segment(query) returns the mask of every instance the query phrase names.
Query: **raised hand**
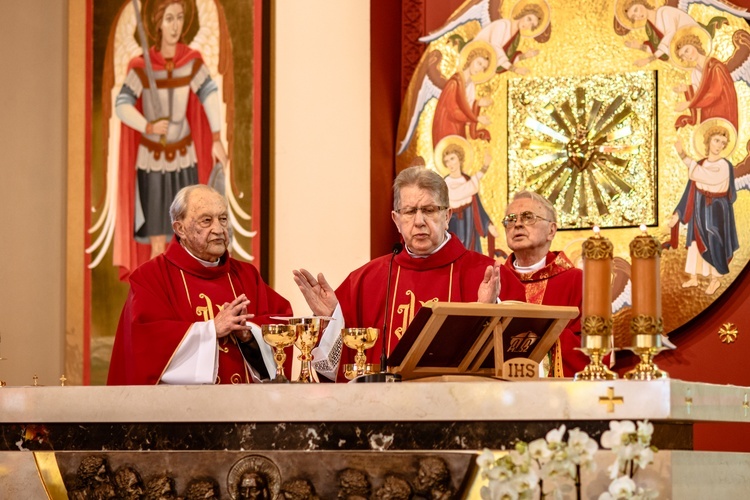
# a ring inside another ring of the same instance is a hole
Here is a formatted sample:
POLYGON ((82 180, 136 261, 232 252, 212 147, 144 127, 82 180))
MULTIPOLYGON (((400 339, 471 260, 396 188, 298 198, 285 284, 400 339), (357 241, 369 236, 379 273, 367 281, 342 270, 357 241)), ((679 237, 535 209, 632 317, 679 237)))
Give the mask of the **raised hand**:
POLYGON ((496 303, 499 296, 501 286, 499 264, 497 264, 487 266, 483 279, 479 286, 478 293, 478 302, 483 303, 496 303))
POLYGON ((338 303, 334 290, 328 283, 322 273, 318 274, 317 279, 308 271, 304 269, 293 270, 294 280, 298 286, 314 315, 321 316, 331 316, 333 313, 338 303))

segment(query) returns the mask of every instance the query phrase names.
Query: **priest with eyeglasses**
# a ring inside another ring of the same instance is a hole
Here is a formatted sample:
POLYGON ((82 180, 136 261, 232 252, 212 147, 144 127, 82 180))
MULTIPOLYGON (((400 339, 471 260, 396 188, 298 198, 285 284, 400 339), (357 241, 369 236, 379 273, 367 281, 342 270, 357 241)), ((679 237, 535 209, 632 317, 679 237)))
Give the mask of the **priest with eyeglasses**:
MULTIPOLYGON (((448 188, 443 178, 435 172, 423 167, 411 167, 402 171, 393 182, 394 208, 390 215, 403 240, 403 252, 400 244, 395 245, 392 253, 377 258, 352 272, 334 292, 322 273, 316 276, 304 269, 293 271, 295 281, 314 314, 334 318, 322 336, 319 345, 313 352, 315 358, 313 365, 318 373, 333 381, 345 381, 341 365, 353 362, 355 351, 343 348, 340 332, 343 327, 385 327, 373 348, 366 351, 368 363, 378 364, 384 340, 387 355, 392 352, 417 312, 425 304, 437 302, 475 302, 496 303, 501 288, 500 283, 512 278, 510 269, 498 265, 490 257, 465 248, 458 238, 447 231, 451 216, 448 188)), ((516 279, 513 290, 507 292, 512 295, 523 296, 523 285, 516 279)))
MULTIPOLYGON (((553 205, 544 197, 532 191, 519 191, 506 208, 506 215, 502 222, 505 228, 507 245, 513 251, 503 266, 503 285, 500 295, 501 300, 515 300, 531 303, 558 306, 574 306, 582 309, 582 270, 575 267, 563 251, 551 252, 550 248, 557 231, 557 213, 553 205)), ((570 377, 583 370, 588 363, 588 358, 575 348, 580 346, 580 314, 569 322, 542 366, 544 372, 550 376, 559 377, 570 377)))

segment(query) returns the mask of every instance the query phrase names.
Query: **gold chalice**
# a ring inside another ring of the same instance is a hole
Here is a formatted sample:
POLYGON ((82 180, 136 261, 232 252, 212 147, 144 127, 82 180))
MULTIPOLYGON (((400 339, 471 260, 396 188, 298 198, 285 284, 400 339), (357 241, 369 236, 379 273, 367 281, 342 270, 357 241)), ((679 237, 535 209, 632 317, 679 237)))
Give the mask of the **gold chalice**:
POLYGON ((297 325, 283 324, 268 324, 262 326, 262 333, 264 341, 274 349, 274 359, 277 367, 276 376, 272 381, 278 383, 288 383, 289 379, 285 377, 283 366, 287 356, 284 351, 285 348, 293 345, 300 329, 297 325))
POLYGON ((347 370, 348 366, 345 366, 345 377, 350 380, 358 376, 374 373, 375 366, 366 362, 365 350, 373 347, 379 336, 379 329, 375 328, 343 328, 341 332, 342 340, 346 346, 357 351, 354 366, 347 370))
POLYGON ((295 346, 302 352, 298 358, 301 362, 301 370, 299 376, 295 382, 304 383, 314 383, 318 381, 314 378, 311 362, 313 361, 312 350, 317 344, 320 334, 326 327, 332 318, 321 316, 315 316, 313 317, 288 318, 289 325, 298 327, 298 332, 295 342, 295 346))

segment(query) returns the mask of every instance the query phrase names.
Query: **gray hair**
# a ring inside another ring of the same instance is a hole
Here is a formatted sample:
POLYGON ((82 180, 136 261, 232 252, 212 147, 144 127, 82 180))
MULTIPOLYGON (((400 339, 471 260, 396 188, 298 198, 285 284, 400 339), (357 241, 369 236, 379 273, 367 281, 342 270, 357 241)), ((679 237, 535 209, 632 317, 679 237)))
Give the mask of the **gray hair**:
POLYGON ((393 185, 394 203, 393 207, 395 211, 400 209, 400 193, 403 188, 413 186, 431 192, 439 205, 449 207, 449 196, 447 184, 443 178, 436 172, 420 166, 413 166, 402 171, 395 179, 393 185))
POLYGON ((553 222, 557 223, 557 212, 554 206, 549 201, 546 197, 542 196, 534 191, 522 190, 514 195, 511 202, 515 201, 519 199, 529 199, 542 205, 547 213, 547 217, 553 222))
POLYGON ((194 184, 182 188, 175 196, 169 210, 170 219, 172 223, 184 219, 187 213, 190 195, 194 191, 201 190, 215 193, 221 197, 226 205, 226 200, 216 189, 204 184, 194 184))

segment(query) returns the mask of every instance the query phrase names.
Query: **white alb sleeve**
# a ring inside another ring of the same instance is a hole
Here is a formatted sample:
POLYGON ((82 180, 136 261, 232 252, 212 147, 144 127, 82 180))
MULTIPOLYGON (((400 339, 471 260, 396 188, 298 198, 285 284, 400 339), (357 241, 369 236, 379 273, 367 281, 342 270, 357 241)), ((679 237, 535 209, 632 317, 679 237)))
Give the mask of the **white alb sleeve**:
POLYGON ((341 336, 341 329, 345 327, 343 313, 339 304, 337 304, 330 321, 322 335, 317 347, 312 350, 314 359, 312 363, 313 369, 330 380, 336 381, 343 346, 343 342, 341 336))
POLYGON ((218 346, 214 321, 194 322, 177 349, 162 377, 160 382, 166 384, 182 385, 205 384, 214 384, 218 374, 218 346))

